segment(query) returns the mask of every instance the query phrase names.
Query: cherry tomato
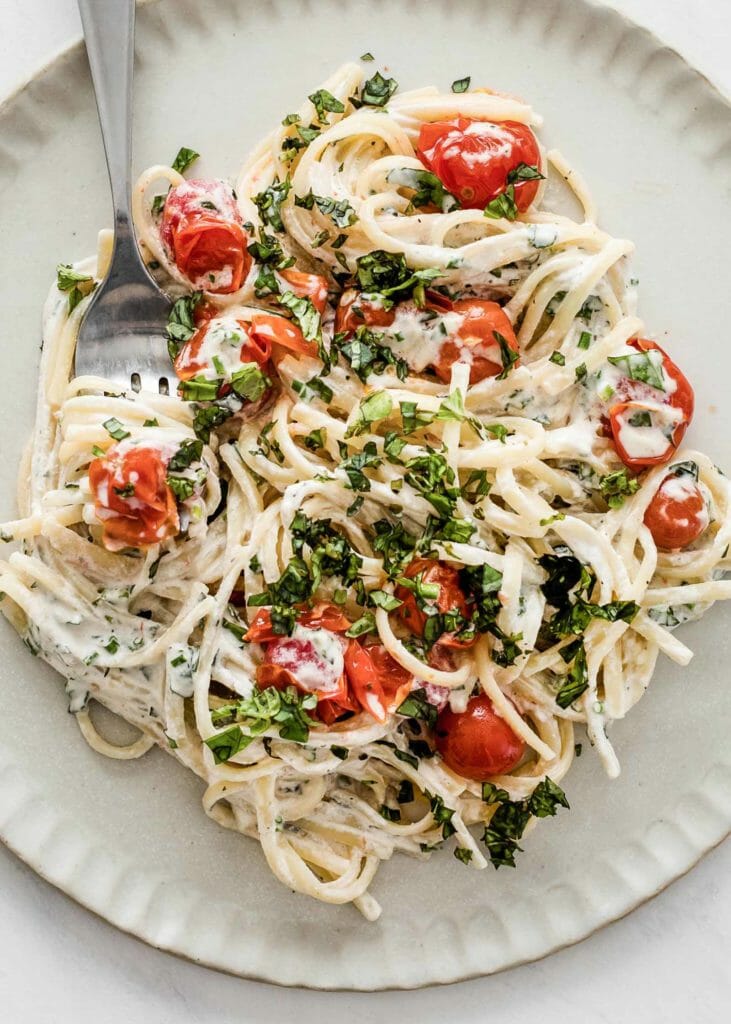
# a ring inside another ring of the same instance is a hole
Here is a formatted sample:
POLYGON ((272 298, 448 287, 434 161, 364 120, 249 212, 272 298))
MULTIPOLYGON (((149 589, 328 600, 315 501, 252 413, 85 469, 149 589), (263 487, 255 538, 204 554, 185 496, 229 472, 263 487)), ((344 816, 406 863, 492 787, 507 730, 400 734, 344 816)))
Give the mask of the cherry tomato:
POLYGON ((609 427, 619 457, 628 468, 638 471, 649 466, 660 465, 670 460, 681 443, 694 412, 694 393, 692 387, 682 372, 661 347, 651 340, 634 338, 627 343, 641 352, 658 351, 662 354, 663 373, 675 383, 675 391, 667 394, 644 383, 625 379, 616 395, 623 399, 609 407, 609 427), (653 405, 649 401, 666 405, 678 412, 678 418, 672 429, 665 449, 658 454, 644 455, 634 455, 627 451, 621 439, 622 431, 632 416, 646 412, 652 413, 653 405))
MULTIPOLYGON (((343 613, 334 605, 326 603, 318 603, 311 609, 298 610, 297 621, 301 624, 310 628, 324 628, 337 633, 343 633, 350 628, 351 623, 343 613)), ((275 630, 272 625, 270 612, 268 608, 259 608, 256 613, 244 637, 244 641, 262 643, 282 638, 275 630)))
POLYGON ((210 333, 218 328, 240 329, 243 335, 240 356, 241 364, 254 362, 263 367, 269 359, 271 352, 271 345, 268 339, 249 335, 249 324, 242 320, 232 322, 231 318, 217 317, 205 321, 180 349, 174 363, 175 372, 180 380, 185 381, 191 379, 212 366, 212 356, 218 353, 212 352, 208 358, 201 354, 204 345, 210 333))
POLYGON ((158 449, 150 447, 114 445, 102 456, 94 459, 89 465, 89 479, 97 516, 103 526, 103 544, 110 550, 119 550, 125 547, 144 547, 159 543, 179 532, 180 525, 175 496, 166 481, 167 461, 158 449))
POLYGON ((492 301, 476 299, 463 299, 453 303, 453 311, 462 314, 465 318, 455 335, 447 339, 441 347, 438 359, 434 366, 437 376, 447 384, 450 380, 452 363, 461 358, 466 358, 470 364, 469 384, 474 384, 486 378, 496 376, 504 369, 500 346, 495 336, 495 332, 502 335, 511 351, 518 352, 518 345, 511 322, 500 306, 492 301))
POLYGON ((335 325, 335 331, 350 334, 354 333, 360 326, 373 327, 387 327, 393 324, 395 317, 394 309, 384 309, 381 304, 368 298, 356 289, 349 289, 342 293, 336 312, 335 325))
POLYGON ((412 675, 392 658, 383 646, 379 644, 364 646, 352 639, 345 653, 345 668, 351 692, 360 706, 380 722, 385 721, 387 713, 399 705, 409 692, 412 682, 412 675))
POLYGON ((161 225, 161 234, 164 245, 181 273, 185 275, 194 287, 217 294, 228 294, 238 290, 248 274, 251 264, 251 257, 247 249, 247 239, 231 187, 222 180, 191 179, 171 189, 166 198, 161 225))
MULTIPOLYGON (((460 117, 450 121, 425 123, 421 129, 416 153, 428 169, 436 174, 447 190, 457 198, 463 207, 481 209, 507 189, 508 175, 521 164, 540 168, 540 150, 534 134, 527 126, 517 122, 507 121, 497 123, 460 117)), ((539 183, 538 179, 513 182, 515 202, 519 211, 524 212, 535 199, 539 183)))
POLYGON ((325 278, 319 275, 300 271, 294 268, 279 271, 280 276, 288 283, 293 293, 300 298, 309 298, 316 310, 322 314, 326 306, 328 295, 328 284, 325 278))
POLYGON ((515 734, 504 719, 497 714, 489 697, 482 694, 470 699, 464 712, 458 713, 446 708, 439 714, 435 728, 437 749, 448 767, 461 777, 480 782, 512 770, 523 758, 525 742, 515 734))
POLYGON ((313 341, 307 341, 298 326, 284 317, 274 314, 258 313, 253 316, 249 326, 249 333, 251 337, 261 343, 276 346, 300 354, 317 356, 317 344, 313 341))
POLYGON ((679 550, 688 546, 700 537, 709 524, 709 515, 704 497, 693 477, 687 474, 671 474, 665 477, 646 510, 644 520, 658 547, 669 550, 679 550))
MULTIPOLYGON (((460 586, 458 571, 451 566, 435 560, 417 558, 410 563, 403 575, 411 580, 420 575, 422 584, 436 584, 439 588, 439 594, 435 600, 427 599, 428 603, 435 605, 440 613, 456 611, 466 620, 470 614, 465 596, 460 586)), ((406 626, 414 633, 421 636, 428 617, 417 602, 415 593, 402 585, 396 585, 395 596, 403 602, 397 612, 406 626)), ((454 633, 444 633, 436 642, 446 647, 461 648, 471 646, 476 640, 459 640, 454 633)))

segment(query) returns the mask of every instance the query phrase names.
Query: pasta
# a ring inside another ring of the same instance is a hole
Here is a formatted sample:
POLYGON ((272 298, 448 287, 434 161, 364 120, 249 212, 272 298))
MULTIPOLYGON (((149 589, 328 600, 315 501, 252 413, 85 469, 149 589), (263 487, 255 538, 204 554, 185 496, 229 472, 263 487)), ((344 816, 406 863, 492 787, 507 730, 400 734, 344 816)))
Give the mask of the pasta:
POLYGON ((192 152, 143 172, 132 195, 137 236, 151 270, 174 301, 168 328, 179 392, 120 394, 109 380, 73 376, 75 333, 108 260, 109 234, 101 232, 98 258, 61 268, 44 310, 44 343, 35 434, 20 475, 19 518, 2 526, 2 540, 18 544, 0 565, 1 608, 27 645, 61 673, 83 736, 102 755, 134 759, 157 744, 206 781, 204 809, 217 823, 258 840, 273 873, 288 888, 332 904, 353 903, 369 921, 381 912, 369 889, 379 865, 396 851, 422 860, 447 841, 466 867, 512 865, 524 830, 569 804, 560 785, 579 749, 574 730, 582 725, 610 777, 620 772, 608 729, 641 699, 661 653, 685 666, 692 653, 671 630, 731 595, 729 482, 706 455, 681 446, 692 411, 692 389, 669 355, 645 338, 626 264, 633 246, 600 230, 588 188, 562 154, 538 147, 539 116, 523 100, 478 89, 396 91, 394 81, 349 64, 340 69, 253 151, 234 185, 185 177, 192 152), (120 748, 101 736, 89 711, 99 702, 139 729, 138 740, 120 748))

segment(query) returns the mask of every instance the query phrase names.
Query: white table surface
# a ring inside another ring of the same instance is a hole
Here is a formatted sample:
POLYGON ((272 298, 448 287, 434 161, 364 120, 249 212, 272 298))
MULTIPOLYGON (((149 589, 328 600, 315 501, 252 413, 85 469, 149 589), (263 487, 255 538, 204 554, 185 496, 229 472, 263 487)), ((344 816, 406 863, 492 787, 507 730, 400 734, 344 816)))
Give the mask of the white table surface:
MULTIPOLYGON (((482 980, 413 993, 337 994, 284 990, 220 975, 149 948, 85 911, 36 876, 0 844, 0 1019, 11 1024, 173 1024, 287 1021, 360 1024, 373 1021, 468 1022, 537 1020, 544 1024, 636 1024, 721 1024, 729 1019, 731 1000, 731 842, 709 854, 692 872, 645 906, 572 948, 540 962, 482 980)), ((614 5, 657 34, 731 95, 731 4, 726 0, 615 0, 614 5)), ((0 0, 0 98, 29 76, 56 51, 81 33, 75 0, 0 0)))

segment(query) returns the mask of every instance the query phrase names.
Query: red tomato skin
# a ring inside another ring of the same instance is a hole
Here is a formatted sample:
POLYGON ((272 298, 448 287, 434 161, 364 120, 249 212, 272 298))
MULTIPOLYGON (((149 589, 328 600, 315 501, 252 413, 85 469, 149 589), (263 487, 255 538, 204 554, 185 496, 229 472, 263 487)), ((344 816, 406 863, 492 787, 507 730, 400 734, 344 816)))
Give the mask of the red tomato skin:
POLYGON ((284 317, 274 314, 258 313, 253 316, 249 326, 249 336, 264 345, 266 344, 290 351, 296 354, 317 355, 317 344, 313 341, 307 341, 298 326, 284 317))
POLYGON ((104 455, 94 459, 89 465, 89 480, 97 515, 103 526, 102 541, 109 550, 118 550, 124 547, 148 547, 178 534, 180 525, 175 496, 166 481, 167 463, 158 449, 139 446, 120 451, 117 446, 112 446, 104 455), (116 492, 133 483, 135 494, 127 499, 116 492), (131 478, 134 473, 134 484, 131 478))
MULTIPOLYGON (((657 343, 649 339, 631 338, 627 344, 643 352, 654 350, 661 352, 663 363, 663 371, 676 383, 676 389, 669 397, 669 405, 682 411, 683 417, 674 428, 672 438, 665 452, 658 456, 636 458, 630 455, 620 441, 620 434, 623 414, 630 412, 634 409, 641 412, 645 407, 642 401, 625 401, 617 403, 609 408, 609 428, 617 453, 622 461, 628 468, 638 471, 653 466, 665 464, 672 458, 683 439, 694 413, 694 392, 692 386, 680 369, 657 343)), ((633 382, 628 380, 625 390, 631 391, 633 382)))
POLYGON ((686 495, 682 497, 675 497, 664 489, 666 482, 678 478, 672 474, 663 481, 653 497, 645 512, 644 522, 650 531, 657 546, 666 550, 679 550, 687 547, 700 537, 708 526, 709 517, 705 501, 697 483, 689 481, 685 484, 686 495))
POLYGON ((328 284, 325 278, 316 274, 300 271, 294 268, 279 271, 280 276, 288 283, 293 293, 300 298, 309 298, 318 312, 322 314, 327 303, 328 293, 328 284))
POLYGON ((356 640, 351 640, 345 655, 345 668, 351 692, 361 707, 380 722, 385 721, 387 714, 400 704, 410 690, 413 678, 410 673, 394 660, 382 645, 378 644, 367 646, 362 645, 356 640))
POLYGON ((161 235, 164 246, 181 273, 196 287, 215 294, 228 294, 238 290, 248 274, 252 260, 247 248, 248 242, 232 190, 224 181, 191 179, 170 190, 166 199, 161 222, 161 235), (217 284, 210 281, 208 275, 224 272, 230 268, 230 281, 217 284), (204 203, 212 204, 216 209, 207 208, 204 203))
MULTIPOLYGON (((436 560, 417 558, 411 562, 404 573, 405 578, 413 579, 422 572, 422 582, 439 584, 440 591, 436 603, 439 611, 443 613, 457 609, 465 619, 469 619, 469 611, 466 599, 459 583, 459 575, 457 569, 436 560)), ((398 615, 407 627, 415 634, 422 636, 427 617, 417 604, 414 592, 398 584, 394 595, 403 602, 398 610, 398 615)), ((453 634, 445 633, 436 641, 439 645, 450 648, 467 648, 474 644, 476 638, 468 640, 460 640, 453 634)))
MULTIPOLYGON (((208 366, 205 362, 198 360, 197 356, 201 349, 207 333, 211 326, 212 320, 206 318, 192 337, 182 345, 174 362, 175 373, 181 381, 189 380, 201 373, 208 366)), ((258 337, 252 337, 249 333, 249 324, 242 320, 236 321, 244 332, 245 338, 241 348, 241 363, 255 362, 263 367, 269 359, 271 354, 271 344, 269 340, 258 337)))
POLYGON ((471 385, 487 378, 497 376, 503 369, 502 361, 496 362, 485 354, 480 354, 480 349, 495 350, 496 343, 494 332, 502 334, 511 350, 518 352, 519 348, 511 322, 499 304, 493 301, 476 299, 461 299, 452 304, 453 311, 464 315, 465 319, 455 335, 444 342, 441 348, 438 361, 433 365, 437 375, 445 384, 450 382, 452 365, 466 349, 472 353, 469 381, 471 385))
MULTIPOLYGON (((455 196, 465 208, 481 209, 506 190, 508 173, 522 163, 541 168, 540 150, 534 134, 527 126, 514 121, 492 122, 459 117, 451 121, 426 123, 421 127, 416 154, 427 168, 437 175, 447 190, 455 196)), ((524 212, 534 200, 538 190, 539 180, 514 182, 515 203, 519 211, 524 212)))
MULTIPOLYGON (((350 628, 351 623, 337 606, 323 602, 315 605, 310 609, 303 609, 298 612, 297 620, 300 624, 309 628, 324 628, 337 633, 343 633, 350 628)), ((269 608, 259 608, 256 613, 246 633, 243 638, 245 642, 253 642, 262 643, 282 638, 280 634, 276 633, 272 626, 269 608)))
POLYGON ((497 714, 488 696, 483 694, 471 698, 464 712, 458 713, 446 708, 439 714, 435 729, 437 749, 447 766, 461 777, 480 782, 511 771, 523 758, 525 747, 524 741, 513 733, 506 721, 497 714))
POLYGON ((341 296, 336 310, 335 325, 336 333, 354 334, 358 328, 362 326, 379 328, 391 326, 396 318, 394 309, 387 310, 377 303, 373 302, 356 289, 347 289, 341 296))

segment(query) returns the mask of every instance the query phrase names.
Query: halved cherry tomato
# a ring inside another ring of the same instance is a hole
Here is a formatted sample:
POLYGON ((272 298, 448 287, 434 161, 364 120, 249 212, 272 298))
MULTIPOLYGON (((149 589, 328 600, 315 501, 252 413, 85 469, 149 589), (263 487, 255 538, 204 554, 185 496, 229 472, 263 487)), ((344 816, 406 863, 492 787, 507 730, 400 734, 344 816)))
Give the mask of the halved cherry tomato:
POLYGON ((657 546, 669 550, 678 550, 687 547, 702 535, 709 523, 709 514, 703 494, 692 476, 688 474, 674 474, 670 473, 663 481, 646 509, 644 523, 649 529, 657 546))
POLYGON ((187 277, 194 287, 216 294, 228 294, 238 290, 248 274, 252 260, 247 248, 247 239, 232 189, 227 183, 219 180, 192 179, 172 188, 166 197, 161 226, 162 240, 179 270, 187 277))
MULTIPOLYGON (((438 598, 428 603, 434 604, 440 614, 457 611, 466 621, 469 617, 469 610, 465 596, 460 586, 458 572, 454 567, 435 560, 417 558, 412 561, 404 572, 405 578, 412 579, 420 575, 423 584, 436 584, 439 588, 438 598)), ((398 611, 399 616, 412 632, 421 636, 428 617, 418 604, 414 592, 403 585, 396 585, 395 596, 403 602, 398 611)), ((471 646, 476 640, 461 640, 453 633, 444 633, 437 642, 445 647, 462 648, 471 646)))
POLYGON ((465 319, 454 336, 447 339, 441 347, 434 369, 438 377, 445 382, 450 382, 452 363, 464 356, 470 361, 469 383, 474 384, 486 378, 496 376, 504 369, 499 343, 495 336, 496 332, 504 338, 509 348, 515 352, 519 351, 518 345, 511 322, 497 302, 477 299, 463 299, 453 303, 453 311, 462 314, 465 319))
POLYGON ((335 325, 335 331, 350 334, 354 333, 360 326, 373 327, 387 327, 393 324, 395 317, 395 309, 385 309, 382 305, 355 289, 348 289, 341 295, 336 312, 335 325))
MULTIPOLYGON (((343 633, 350 628, 351 623, 343 613, 334 605, 322 602, 310 609, 306 608, 298 611, 297 620, 301 625, 311 628, 323 628, 338 633, 343 633)), ((261 643, 282 638, 273 628, 269 608, 259 608, 256 613, 244 637, 244 641, 261 643)))
POLYGON ((671 459, 680 444, 691 421, 694 409, 694 395, 692 387, 680 369, 660 346, 648 339, 633 338, 627 343, 641 352, 658 351, 662 356, 664 374, 674 382, 675 390, 668 394, 641 382, 625 379, 616 395, 622 399, 609 407, 609 426, 618 456, 629 469, 638 470, 650 466, 663 464, 671 459), (649 399, 679 411, 678 419, 672 427, 666 448, 658 454, 646 455, 634 455, 626 449, 621 439, 622 430, 634 414, 652 411, 653 406, 647 403, 649 399))
POLYGON ((114 445, 102 456, 94 459, 89 465, 89 481, 95 504, 96 515, 103 525, 103 544, 110 550, 119 550, 124 547, 144 547, 159 543, 179 533, 180 525, 175 496, 166 481, 167 461, 158 449, 151 447, 114 445))
MULTIPOLYGON (((205 321, 180 349, 174 363, 175 372, 180 380, 184 381, 192 379, 212 364, 210 359, 201 358, 201 350, 210 331, 215 330, 217 326, 225 327, 230 318, 217 317, 205 321)), ((240 351, 240 363, 255 362, 261 366, 265 365, 271 354, 271 344, 267 339, 249 334, 249 324, 241 319, 234 322, 243 333, 243 339, 240 351)), ((211 357, 216 353, 211 353, 211 357)))
POLYGON ((249 336, 260 342, 280 347, 299 354, 312 355, 317 355, 317 346, 315 342, 306 340, 298 326, 284 317, 274 314, 258 313, 253 316, 249 326, 249 336))
MULTIPOLYGON (((425 123, 421 129, 416 153, 428 169, 437 175, 447 190, 458 198, 463 207, 481 209, 507 189, 509 173, 522 164, 540 168, 540 150, 533 132, 525 125, 514 121, 492 122, 459 117, 451 121, 425 123)), ((515 202, 519 211, 525 211, 535 199, 539 184, 539 180, 519 180, 513 183, 515 202)))
POLYGON ((293 293, 300 298, 309 298, 318 312, 323 313, 327 302, 328 292, 328 284, 325 278, 319 275, 300 271, 294 268, 279 271, 280 276, 288 283, 293 293))
POLYGON ((387 713, 399 705, 409 692, 413 678, 410 673, 394 660, 382 645, 378 644, 363 646, 356 640, 351 640, 345 654, 345 669, 352 693, 361 707, 381 722, 385 721, 387 713))
POLYGON ((461 777, 480 782, 512 770, 523 758, 525 747, 524 741, 515 734, 505 720, 497 714, 489 697, 483 694, 470 698, 465 712, 454 712, 447 708, 440 712, 435 729, 437 749, 448 767, 461 777))

